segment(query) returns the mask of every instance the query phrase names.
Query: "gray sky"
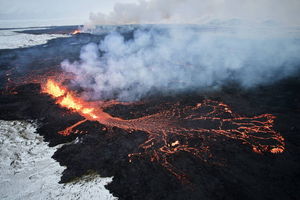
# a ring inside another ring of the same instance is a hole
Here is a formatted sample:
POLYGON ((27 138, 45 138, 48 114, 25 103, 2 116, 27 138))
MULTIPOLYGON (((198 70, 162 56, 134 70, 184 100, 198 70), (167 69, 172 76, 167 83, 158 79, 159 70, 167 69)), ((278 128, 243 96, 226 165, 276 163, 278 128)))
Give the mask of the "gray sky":
POLYGON ((90 12, 97 12, 108 13, 113 9, 113 5, 117 2, 127 3, 130 2, 135 2, 138 0, 0 0, 0 20, 21 20, 36 20, 59 19, 75 19, 88 20, 90 12))

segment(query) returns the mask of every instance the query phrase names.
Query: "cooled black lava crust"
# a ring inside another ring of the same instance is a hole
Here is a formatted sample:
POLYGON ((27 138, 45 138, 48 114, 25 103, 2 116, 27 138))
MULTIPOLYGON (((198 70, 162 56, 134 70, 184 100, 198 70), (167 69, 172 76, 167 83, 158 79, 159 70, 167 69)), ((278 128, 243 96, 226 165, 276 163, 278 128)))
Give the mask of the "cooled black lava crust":
POLYGON ((50 146, 70 142, 58 149, 53 158, 68 168, 62 174, 61 183, 68 182, 91 171, 95 171, 104 177, 114 176, 112 183, 106 186, 112 194, 120 199, 196 199, 285 199, 289 200, 296 199, 300 196, 300 144, 300 94, 298 90, 300 86, 300 74, 273 84, 245 91, 240 89, 234 85, 229 85, 218 92, 202 94, 197 92, 164 96, 159 94, 144 98, 144 104, 134 105, 116 105, 105 110, 112 115, 127 119, 135 118, 159 112, 162 106, 166 107, 173 103, 178 102, 182 105, 188 105, 200 102, 205 98, 214 99, 226 103, 237 113, 247 116, 269 113, 276 116, 275 128, 286 140, 286 151, 280 155, 266 154, 262 155, 254 153, 239 142, 230 140, 214 144, 213 153, 222 164, 206 163, 185 153, 179 153, 174 158, 174 164, 188 174, 193 185, 184 185, 159 164, 142 158, 136 159, 133 163, 128 162, 128 154, 140 151, 139 146, 147 139, 147 134, 140 131, 135 131, 130 134, 126 131, 115 127, 107 127, 97 122, 87 122, 79 126, 79 130, 86 130, 86 134, 72 134, 68 136, 62 136, 56 133, 83 119, 80 115, 57 106, 52 98, 40 93, 40 84, 28 84, 20 85, 7 93, 5 87, 8 69, 11 78, 26 76, 40 70, 47 73, 47 70, 58 69, 61 61, 66 58, 73 60, 78 59, 81 46, 93 41, 98 43, 104 36, 94 36, 87 34, 80 34, 70 38, 56 39, 48 42, 47 46, 42 45, 30 48, 0 51, 0 72, 2 89, 0 96, 0 120, 37 120, 40 125, 37 133, 43 136, 50 146), (77 138, 77 142, 71 142, 77 138))

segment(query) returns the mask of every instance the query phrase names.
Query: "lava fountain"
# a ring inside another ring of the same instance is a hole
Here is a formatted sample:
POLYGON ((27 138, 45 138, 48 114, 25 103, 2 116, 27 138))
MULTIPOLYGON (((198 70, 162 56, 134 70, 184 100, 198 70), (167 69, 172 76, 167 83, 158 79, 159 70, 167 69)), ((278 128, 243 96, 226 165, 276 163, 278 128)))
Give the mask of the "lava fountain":
POLYGON ((147 140, 139 146, 141 151, 138 153, 129 154, 129 163, 140 157, 146 157, 152 162, 157 162, 183 182, 187 183, 189 180, 185 173, 177 169, 172 163, 172 156, 181 152, 185 152, 205 162, 211 158, 211 142, 219 137, 240 141, 243 144, 250 146, 255 153, 282 153, 285 148, 284 138, 277 132, 273 128, 275 116, 268 114, 264 114, 252 117, 245 117, 233 112, 229 106, 221 102, 207 99, 194 105, 180 105, 180 103, 174 104, 171 108, 165 109, 158 113, 134 119, 126 120, 120 118, 114 117, 103 111, 103 102, 88 102, 77 97, 75 93, 53 80, 48 80, 43 86, 43 92, 52 96, 60 106, 71 110, 78 113, 86 119, 80 121, 64 130, 58 133, 68 135, 76 131, 77 126, 89 120, 98 122, 109 127, 116 127, 127 130, 129 133, 133 130, 143 131, 148 134, 147 140))

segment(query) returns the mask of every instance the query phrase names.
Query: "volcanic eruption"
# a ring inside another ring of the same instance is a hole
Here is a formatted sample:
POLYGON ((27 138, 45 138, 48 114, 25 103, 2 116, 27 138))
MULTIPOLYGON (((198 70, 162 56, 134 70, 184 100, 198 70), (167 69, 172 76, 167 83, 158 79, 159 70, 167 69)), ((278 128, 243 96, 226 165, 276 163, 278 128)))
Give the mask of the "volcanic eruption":
POLYGON ((80 121, 58 133, 64 135, 69 135, 73 132, 77 133, 76 127, 89 120, 98 122, 109 127, 116 127, 127 130, 129 135, 131 130, 143 131, 148 134, 148 138, 144 143, 139 145, 141 152, 128 154, 129 162, 141 156, 148 157, 153 162, 158 162, 179 179, 184 182, 189 182, 185 174, 173 166, 170 160, 173 155, 181 151, 187 152, 200 159, 206 161, 212 157, 210 150, 210 141, 217 137, 223 137, 230 139, 238 140, 251 147, 254 152, 259 153, 271 152, 272 153, 282 153, 285 147, 284 138, 277 132, 273 130, 273 126, 275 115, 267 114, 251 117, 243 117, 235 113, 224 103, 207 99, 194 105, 188 106, 181 106, 176 104, 167 109, 162 109, 159 113, 135 119, 126 120, 112 116, 102 110, 101 102, 86 102, 77 97, 74 93, 53 80, 49 79, 43 87, 43 92, 48 94, 55 98, 57 104, 78 113, 86 119, 80 121), (199 140, 198 144, 191 144, 194 140, 199 140))
POLYGON ((0 128, 3 133, 0 137, 2 164, 0 198, 30 198, 33 193, 42 198, 90 198, 114 198, 129 200, 160 199, 164 200, 199 199, 219 200, 246 199, 296 199, 299 195, 299 159, 300 79, 299 1, 288 0, 289 3, 278 0, 249 1, 227 0, 149 0, 136 3, 116 3, 110 13, 90 13, 90 21, 84 25, 52 27, 16 30, 12 29, 16 34, 26 34, 38 36, 57 34, 61 37, 24 48, 0 50, 0 128), (60 187, 60 192, 50 191, 60 187), (107 191, 103 197, 104 184, 107 191), (12 122, 5 122, 1 120, 15 120, 12 122), (18 179, 25 180, 18 184, 18 179))

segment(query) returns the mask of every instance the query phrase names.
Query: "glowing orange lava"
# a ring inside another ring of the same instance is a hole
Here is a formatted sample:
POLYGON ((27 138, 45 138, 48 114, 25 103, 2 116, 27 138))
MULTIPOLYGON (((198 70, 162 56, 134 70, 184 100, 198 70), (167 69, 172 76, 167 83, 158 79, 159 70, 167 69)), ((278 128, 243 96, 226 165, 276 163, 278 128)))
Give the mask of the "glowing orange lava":
POLYGON ((86 119, 81 121, 58 133, 69 136, 72 132, 76 133, 76 127, 88 120, 93 120, 110 127, 116 127, 127 130, 137 130, 142 131, 148 134, 148 138, 144 143, 140 145, 141 152, 129 154, 129 162, 133 162, 133 159, 143 156, 147 158, 152 162, 156 162, 160 164, 180 180, 185 183, 189 182, 188 177, 174 166, 172 156, 180 152, 185 152, 206 162, 212 158, 211 150, 210 149, 213 142, 219 139, 222 141, 224 138, 236 140, 251 147, 254 152, 261 154, 267 152, 276 154, 284 152, 285 146, 284 138, 277 132, 273 128, 275 116, 268 114, 264 114, 252 117, 247 117, 241 116, 231 110, 229 106, 221 102, 210 100, 204 100, 200 103, 190 106, 175 104, 169 109, 162 108, 161 112, 151 115, 134 119, 126 120, 112 116, 104 112, 100 104, 86 102, 79 98, 73 93, 53 80, 48 80, 43 88, 43 92, 49 94, 56 99, 57 104, 78 113, 86 119))
POLYGON ((88 103, 85 102, 78 98, 71 92, 70 92, 65 88, 53 80, 49 79, 51 80, 47 80, 47 82, 43 88, 43 92, 49 94, 53 97, 57 99, 56 103, 66 108, 77 112, 86 118, 90 120, 94 120, 98 117, 94 114, 94 108, 89 106, 88 103))
POLYGON ((73 35, 81 33, 82 32, 78 29, 76 30, 75 30, 70 34, 74 34, 73 35))
POLYGON ((56 98, 62 96, 66 93, 66 89, 64 88, 63 88, 57 84, 52 80, 48 80, 45 87, 44 88, 44 92, 50 94, 54 97, 56 98))

